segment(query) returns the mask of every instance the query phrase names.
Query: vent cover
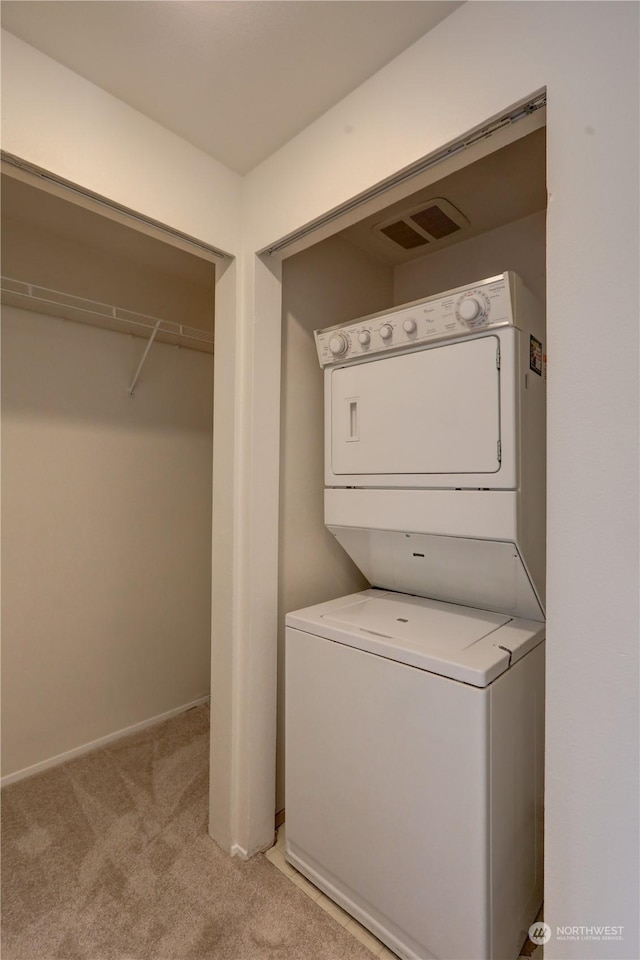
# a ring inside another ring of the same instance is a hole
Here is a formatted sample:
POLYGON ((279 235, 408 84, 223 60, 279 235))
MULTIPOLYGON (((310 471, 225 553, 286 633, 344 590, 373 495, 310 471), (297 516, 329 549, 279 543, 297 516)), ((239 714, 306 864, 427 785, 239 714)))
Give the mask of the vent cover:
POLYGON ((441 241, 470 226, 466 217, 444 198, 434 198, 373 227, 374 232, 381 234, 384 238, 405 250, 410 250, 441 241))
POLYGON ((380 232, 391 240, 405 249, 411 249, 428 243, 429 241, 426 237, 418 233, 404 220, 399 220, 380 228, 380 232))

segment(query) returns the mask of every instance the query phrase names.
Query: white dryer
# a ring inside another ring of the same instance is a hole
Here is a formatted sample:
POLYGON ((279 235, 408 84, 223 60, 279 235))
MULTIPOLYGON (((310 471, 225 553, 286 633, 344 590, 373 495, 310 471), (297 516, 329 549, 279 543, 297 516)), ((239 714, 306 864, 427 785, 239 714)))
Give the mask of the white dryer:
POLYGON ((401 956, 414 960, 514 960, 542 901, 543 641, 545 414, 543 315, 516 275, 506 274, 387 312, 316 333, 319 358, 325 370, 325 523, 376 588, 289 614, 286 621, 286 852, 290 862, 401 956))
POLYGON ((316 333, 319 358, 325 370, 325 523, 373 585, 543 619, 545 568, 546 372, 543 348, 544 318, 542 307, 514 273, 508 273, 388 312, 316 333))

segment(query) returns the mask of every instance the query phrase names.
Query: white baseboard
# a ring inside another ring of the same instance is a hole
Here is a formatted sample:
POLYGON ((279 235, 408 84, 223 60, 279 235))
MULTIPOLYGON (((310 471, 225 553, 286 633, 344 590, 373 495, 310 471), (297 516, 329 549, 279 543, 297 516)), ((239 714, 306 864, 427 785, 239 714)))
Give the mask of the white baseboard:
POLYGON ((248 860, 249 858, 248 852, 237 843, 233 843, 231 847, 230 854, 233 857, 238 857, 243 860, 248 860))
POLYGON ((170 719, 194 707, 207 703, 210 698, 206 696, 183 705, 100 738, 17 771, 0 779, 0 789, 20 780, 69 761, 118 740, 170 719))
POLYGON ((233 857, 239 857, 240 859, 247 860, 258 853, 263 853, 273 847, 273 840, 271 837, 268 842, 257 847, 250 852, 237 843, 231 844, 230 855, 233 857))

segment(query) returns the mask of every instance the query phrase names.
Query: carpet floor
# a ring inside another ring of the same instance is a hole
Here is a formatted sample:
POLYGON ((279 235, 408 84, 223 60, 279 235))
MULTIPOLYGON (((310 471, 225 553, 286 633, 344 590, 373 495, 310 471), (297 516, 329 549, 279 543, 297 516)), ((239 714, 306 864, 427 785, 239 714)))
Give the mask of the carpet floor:
POLYGON ((206 707, 196 708, 160 725, 8 787, 2 792, 2 960, 371 960, 371 953, 259 854, 246 863, 223 853, 207 835, 209 715, 206 707))

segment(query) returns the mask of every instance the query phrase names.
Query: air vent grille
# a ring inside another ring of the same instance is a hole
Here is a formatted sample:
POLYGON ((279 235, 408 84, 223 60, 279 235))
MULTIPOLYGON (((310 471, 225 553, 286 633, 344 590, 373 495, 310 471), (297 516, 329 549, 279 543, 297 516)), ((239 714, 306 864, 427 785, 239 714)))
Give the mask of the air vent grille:
POLYGON ((412 249, 430 243, 427 238, 413 229, 410 225, 403 220, 400 220, 381 228, 381 232, 392 241, 405 249, 412 249))
POLYGON ((455 222, 438 205, 432 205, 427 208, 411 215, 411 220, 428 233, 435 239, 441 239, 461 229, 461 225, 455 222))
POLYGON ((415 207, 401 212, 392 219, 375 225, 372 230, 385 238, 385 242, 390 242, 406 251, 422 247, 428 244, 434 245, 461 231, 470 226, 468 219, 448 201, 443 198, 434 198, 415 207))

